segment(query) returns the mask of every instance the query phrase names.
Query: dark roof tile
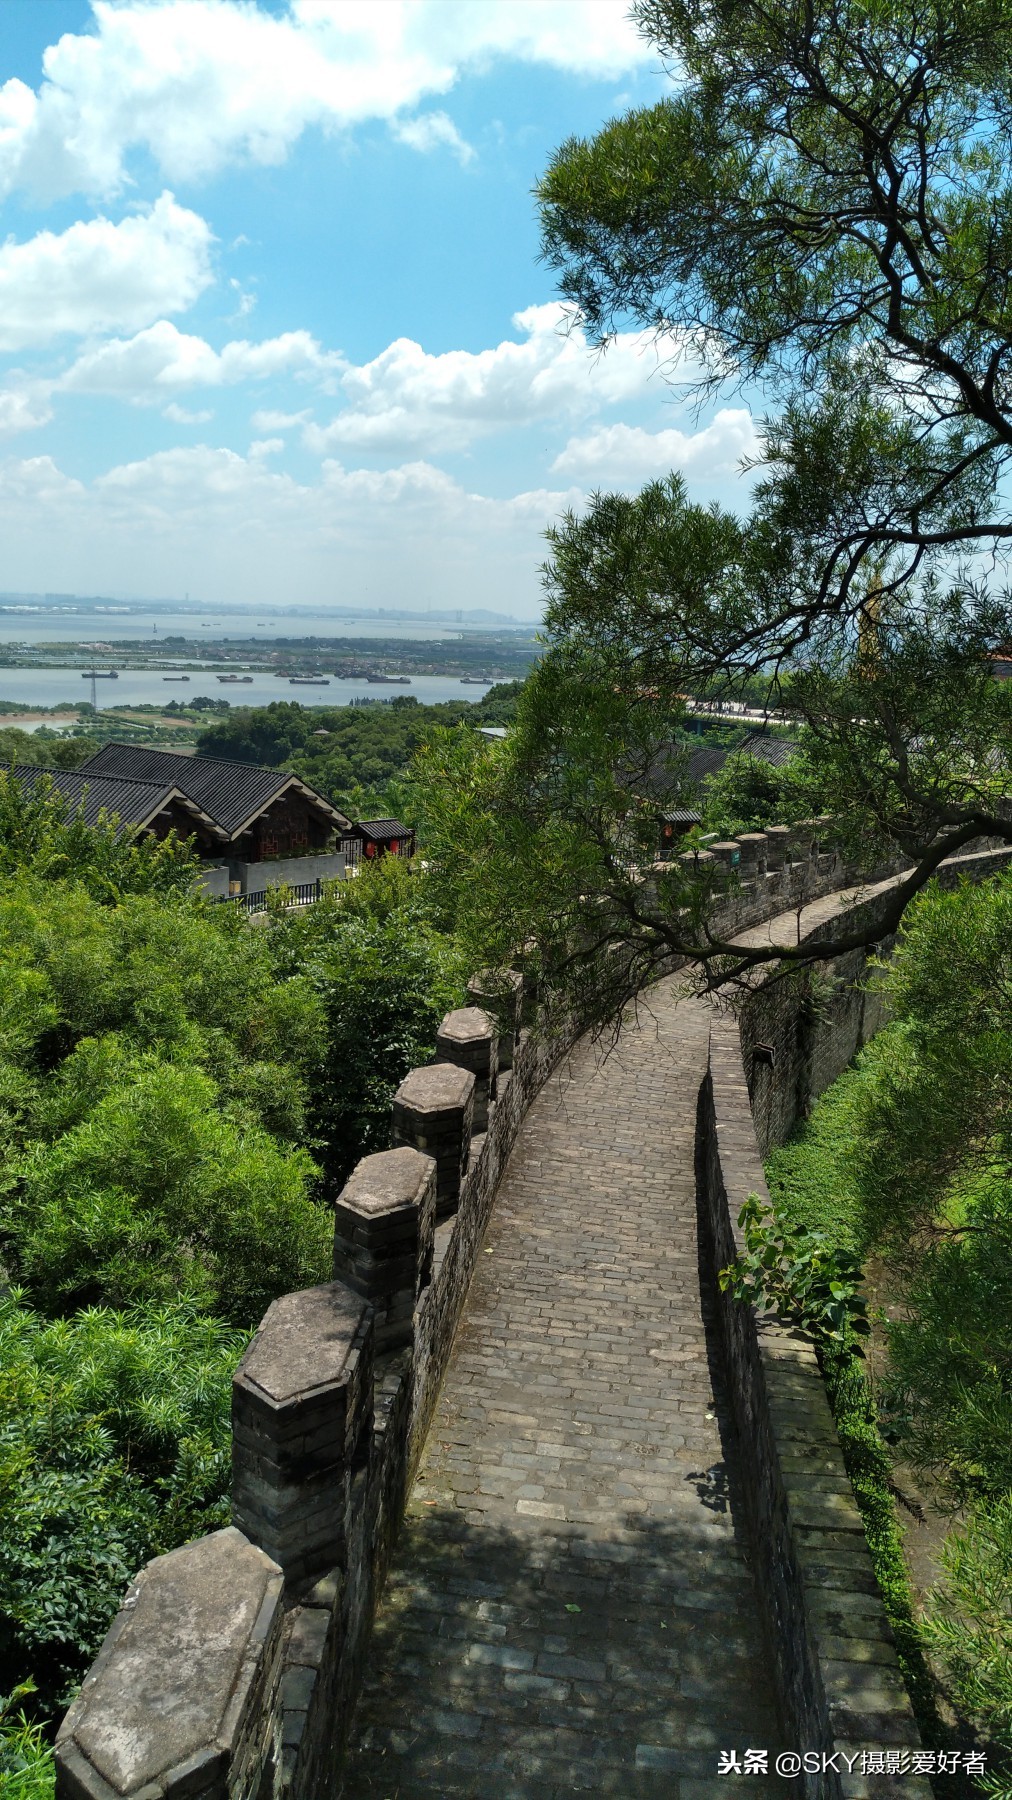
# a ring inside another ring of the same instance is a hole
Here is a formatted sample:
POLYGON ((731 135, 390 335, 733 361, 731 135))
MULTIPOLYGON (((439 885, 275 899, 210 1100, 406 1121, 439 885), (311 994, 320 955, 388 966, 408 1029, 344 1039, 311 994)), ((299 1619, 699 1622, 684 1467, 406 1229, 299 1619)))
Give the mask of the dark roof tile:
POLYGON ((36 787, 41 778, 46 778, 53 790, 65 800, 69 811, 80 814, 84 824, 96 824, 101 813, 117 817, 123 827, 145 825, 161 812, 171 801, 176 800, 184 811, 192 813, 196 823, 196 810, 175 783, 122 778, 91 773, 84 768, 67 770, 28 765, 15 765, 13 773, 20 785, 36 787))
POLYGON ((337 825, 344 828, 344 815, 291 772, 222 759, 188 756, 147 747, 109 743, 83 766, 92 773, 138 780, 160 780, 173 783, 209 815, 231 837, 237 836, 245 826, 289 787, 294 787, 313 801, 337 825))
POLYGON ((411 830, 396 819, 389 818, 358 822, 353 828, 353 833, 361 833, 366 839, 377 842, 385 842, 412 835, 411 830))

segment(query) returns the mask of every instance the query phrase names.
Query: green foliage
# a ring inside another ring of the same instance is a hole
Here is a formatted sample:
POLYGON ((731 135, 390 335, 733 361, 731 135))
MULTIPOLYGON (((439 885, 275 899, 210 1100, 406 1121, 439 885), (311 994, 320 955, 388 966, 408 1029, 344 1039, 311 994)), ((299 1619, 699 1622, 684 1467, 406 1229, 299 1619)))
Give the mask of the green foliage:
POLYGON ((360 1156, 389 1147, 391 1097, 408 1070, 432 1059, 437 1028, 444 1014, 463 1001, 468 965, 450 938, 436 930, 425 913, 425 880, 400 859, 386 857, 372 867, 364 867, 354 882, 334 886, 320 904, 297 914, 273 915, 268 928, 277 968, 303 969, 322 1012, 319 1053, 310 1073, 310 1104, 317 1134, 316 1151, 331 1191, 342 1183, 360 1156))
POLYGON ((254 1324, 275 1294, 322 1278, 327 1266, 327 1220, 308 1195, 316 1170, 306 1150, 294 1147, 304 1133, 305 1085, 316 1056, 323 1010, 306 977, 278 980, 266 938, 227 909, 136 894, 109 908, 80 888, 26 878, 7 886, 0 903, 0 1123, 5 1153, 0 1183, 0 1232, 8 1265, 40 1305, 57 1312, 92 1303, 124 1304, 179 1295, 237 1323, 254 1324))
POLYGON ((230 1383, 246 1338, 177 1304, 119 1314, 101 1308, 52 1323, 20 1305, 16 1297, 0 1303, 0 1686, 9 1687, 30 1666, 43 1714, 63 1705, 94 1655, 131 1575, 150 1557, 226 1522, 230 1462, 230 1383))
MULTIPOLYGON (((890 1371, 881 1398, 890 1430, 913 1463, 929 1470, 953 1502, 994 1504, 1012 1490, 1012 1261, 1006 1236, 997 1245, 992 1232, 975 1230, 979 1215, 972 1213, 965 1230, 925 1245, 904 1290, 905 1316, 890 1324, 890 1371)), ((1007 1196, 1002 1217, 1008 1220, 1007 1196)))
POLYGON ((14 1189, 2 1212, 6 1251, 17 1277, 48 1313, 102 1302, 118 1306, 183 1297, 195 1307, 238 1324, 254 1325, 277 1294, 327 1279, 332 1234, 328 1215, 307 1196, 316 1169, 307 1151, 279 1146, 267 1132, 218 1108, 218 1085, 198 1068, 177 1068, 153 1056, 121 1060, 114 1088, 89 1106, 85 1118, 48 1142, 31 1145, 9 1170, 14 1189))
POLYGON ((199 863, 190 846, 171 833, 162 841, 149 836, 133 841, 119 830, 116 818, 103 816, 92 827, 84 823, 81 809, 68 806, 44 775, 34 787, 26 787, 0 769, 0 877, 29 871, 48 881, 73 879, 97 898, 112 902, 127 894, 142 893, 165 895, 184 892, 191 886, 199 863))
POLYGON ((702 798, 703 829, 726 838, 761 829, 773 823, 788 823, 821 815, 826 809, 826 795, 802 754, 795 755, 783 764, 774 765, 745 750, 732 752, 720 770, 705 780, 702 798))
POLYGON ((20 1683, 7 1697, 0 1696, 0 1800, 53 1800, 55 1788, 55 1770, 50 1749, 46 1742, 43 1727, 26 1716, 23 1703, 35 1691, 33 1682, 20 1683))
MULTIPOLYGON (((317 907, 289 913, 278 896, 262 924, 193 897, 186 881, 144 882, 111 831, 90 846, 77 824, 62 862, 44 834, 56 816, 44 796, 30 801, 9 840, 11 867, 0 889, 0 1257, 20 1291, 0 1306, 0 1692, 31 1671, 46 1719, 61 1707, 97 1649, 129 1579, 147 1558, 227 1520, 230 1377, 247 1333, 278 1294, 329 1278, 333 1220, 315 1198, 320 1161, 338 1182, 363 1151, 388 1144, 390 1094, 408 1067, 431 1056, 438 1019, 462 997, 464 966, 426 917, 424 879, 394 857, 333 888, 317 907)), ((0 1790, 41 1800, 53 1775, 32 1727, 9 1721, 0 1734, 0 1790)))
POLYGON ((71 769, 76 768, 89 759, 101 747, 98 737, 82 736, 65 736, 44 726, 33 732, 24 731, 16 727, 0 725, 0 768, 8 768, 12 764, 71 769))
MULTIPOLYGON (((1010 291, 1010 19, 1007 0, 982 0, 953 12, 910 4, 788 4, 771 11, 756 0, 713 6, 698 0, 640 0, 635 16, 678 83, 669 98, 610 122, 594 139, 564 144, 540 186, 546 258, 561 272, 561 288, 603 342, 630 315, 644 325, 684 333, 713 380, 759 381, 789 402, 766 436, 764 501, 772 540, 783 529, 803 560, 789 578, 804 584, 805 566, 843 592, 823 595, 832 607, 862 567, 891 556, 902 574, 963 539, 1000 540, 1004 529, 996 491, 1012 442, 987 371, 1004 365, 1012 338, 1010 291)), ((757 591, 754 627, 775 618, 770 588, 757 591)))
MULTIPOLYGON (((1012 686, 992 680, 992 656, 1012 638, 1009 598, 959 562, 1010 537, 1003 483, 1012 435, 995 387, 1012 354, 1009 284, 1012 132, 1009 0, 981 0, 957 10, 896 5, 641 0, 634 13, 673 76, 670 95, 560 149, 540 186, 545 256, 600 344, 632 320, 688 348, 712 394, 725 382, 761 384, 779 410, 762 425, 747 516, 691 504, 679 476, 650 483, 638 496, 600 493, 549 531, 547 653, 527 686, 505 756, 487 763, 444 737, 424 753, 419 802, 451 913, 463 920, 480 884, 469 932, 487 961, 534 935, 558 982, 597 1016, 650 981, 666 953, 693 952, 711 974, 729 953, 707 937, 708 895, 677 872, 656 881, 646 813, 621 804, 622 769, 645 712, 667 713, 675 737, 679 695, 763 694, 804 723, 804 766, 777 785, 755 768, 733 767, 712 800, 716 824, 761 823, 764 808, 832 811, 848 848, 868 866, 898 847, 916 864, 909 892, 928 879, 942 856, 984 832, 1012 836, 1000 802, 1006 784, 1012 686)), ((674 782, 631 785, 637 801, 691 805, 674 782)))
POLYGON ((294 702, 274 702, 264 708, 234 710, 226 720, 208 727, 198 739, 197 753, 290 768, 352 817, 393 816, 415 825, 412 789, 406 777, 414 753, 432 729, 467 721, 474 726, 510 723, 522 683, 497 683, 476 703, 457 701, 425 706, 406 694, 384 703, 336 708, 306 707, 294 702))
POLYGON ((587 662, 560 654, 545 657, 526 683, 508 739, 490 746, 463 729, 434 733, 416 756, 414 774, 430 882, 439 916, 461 941, 471 967, 518 967, 534 942, 543 989, 588 1022, 608 1022, 697 930, 706 895, 678 861, 659 863, 662 809, 691 799, 686 776, 688 745, 677 741, 684 714, 683 703, 648 692, 629 694, 587 662))
MULTIPOLYGON (((960 1702, 1008 1751, 1012 1751, 1012 1492, 990 1507, 977 1509, 968 1525, 951 1532, 943 1551, 944 1576, 929 1599, 925 1622, 927 1641, 948 1665, 960 1702)), ((1006 1764, 1006 1773, 991 1776, 980 1785, 997 1800, 1008 1800, 1012 1785, 1006 1764)))
POLYGON ((882 1063, 887 1063, 893 1034, 888 1028, 867 1046, 814 1106, 808 1118, 799 1122, 786 1143, 769 1151, 764 1170, 776 1216, 795 1226, 825 1234, 830 1243, 855 1253, 867 1251, 865 1224, 854 1160, 863 1125, 865 1090, 874 1083, 882 1063))
POLYGON ((861 1290, 861 1265, 851 1253, 830 1242, 826 1235, 784 1222, 753 1193, 741 1208, 738 1222, 744 1233, 745 1249, 734 1263, 718 1272, 720 1290, 731 1292, 735 1299, 803 1328, 823 1352, 833 1349, 858 1353, 858 1340, 869 1333, 866 1305, 861 1290))

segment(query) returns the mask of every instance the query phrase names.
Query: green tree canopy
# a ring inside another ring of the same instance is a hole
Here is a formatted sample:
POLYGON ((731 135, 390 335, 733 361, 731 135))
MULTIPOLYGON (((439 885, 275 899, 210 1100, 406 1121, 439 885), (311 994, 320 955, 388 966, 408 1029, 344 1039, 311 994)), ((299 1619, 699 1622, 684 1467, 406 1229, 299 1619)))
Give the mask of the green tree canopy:
MULTIPOLYGON (((694 800, 663 742, 676 734, 682 697, 755 692, 755 681, 804 728, 805 781, 866 867, 899 851, 911 865, 878 932, 893 927, 942 859, 982 835, 1007 839, 1012 685, 992 678, 996 654, 1012 645, 1012 616, 1000 557, 1012 535, 1003 482, 1012 446, 1012 12, 1008 1, 830 0, 642 0, 633 13, 671 70, 671 96, 562 147, 540 185, 545 256, 599 343, 628 323, 656 330, 670 365, 697 367, 704 396, 729 383, 766 403, 751 500, 742 516, 692 503, 677 475, 633 495, 601 493, 549 531, 547 654, 528 682, 507 751, 482 767, 477 753, 425 757, 428 814, 447 825, 437 839, 443 880, 456 871, 458 920, 476 907, 486 916, 490 954, 534 934, 565 984, 592 946, 609 998, 649 977, 671 952, 700 955, 716 981, 735 965, 728 946, 708 938, 706 898, 677 867, 658 873, 642 806, 683 808, 694 800), (629 778, 630 746, 654 731, 650 781, 629 778)), ((858 931, 820 953, 862 942, 858 931)))
POLYGON ((122 1314, 100 1308, 52 1323, 9 1298, 0 1301, 0 1691, 8 1694, 30 1668, 43 1713, 65 1704, 97 1650, 127 1583, 146 1559, 226 1522, 230 1459, 230 1380, 247 1338, 177 1305, 122 1314))

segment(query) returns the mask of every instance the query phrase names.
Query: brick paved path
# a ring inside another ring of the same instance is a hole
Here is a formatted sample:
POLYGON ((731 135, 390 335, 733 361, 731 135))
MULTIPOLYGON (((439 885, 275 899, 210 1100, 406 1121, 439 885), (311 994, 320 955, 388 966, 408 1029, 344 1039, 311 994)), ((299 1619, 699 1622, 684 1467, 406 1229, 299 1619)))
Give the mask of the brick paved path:
POLYGON ((690 1800, 726 1793, 728 1783, 715 1778, 718 1748, 777 1745, 758 1611, 736 1499, 735 1450, 700 1288, 693 1165, 695 1102, 707 1054, 708 1010, 665 982, 609 1055, 583 1042, 534 1103, 502 1183, 374 1634, 344 1786, 345 1800, 542 1800, 575 1793, 690 1800))

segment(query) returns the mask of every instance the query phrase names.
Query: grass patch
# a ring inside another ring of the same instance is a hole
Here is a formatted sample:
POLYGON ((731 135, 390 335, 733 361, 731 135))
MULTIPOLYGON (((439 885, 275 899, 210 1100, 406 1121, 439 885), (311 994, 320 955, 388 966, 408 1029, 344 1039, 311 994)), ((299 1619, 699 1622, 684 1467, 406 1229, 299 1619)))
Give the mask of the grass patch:
POLYGON ((786 1143, 770 1152, 764 1167, 774 1211, 785 1222, 825 1233, 833 1244, 856 1253, 865 1249, 863 1218, 851 1152, 858 1135, 863 1100, 881 1053, 882 1035, 869 1045, 818 1101, 809 1118, 798 1125, 786 1143))
POLYGON ((925 1743, 939 1744, 941 1728, 932 1676, 925 1656, 925 1637, 914 1611, 914 1597, 902 1549, 902 1534, 893 1497, 889 1453, 879 1429, 872 1391, 860 1358, 849 1351, 827 1350, 821 1357, 824 1378, 846 1468, 862 1518, 865 1535, 886 1613, 895 1637, 899 1663, 925 1743))

